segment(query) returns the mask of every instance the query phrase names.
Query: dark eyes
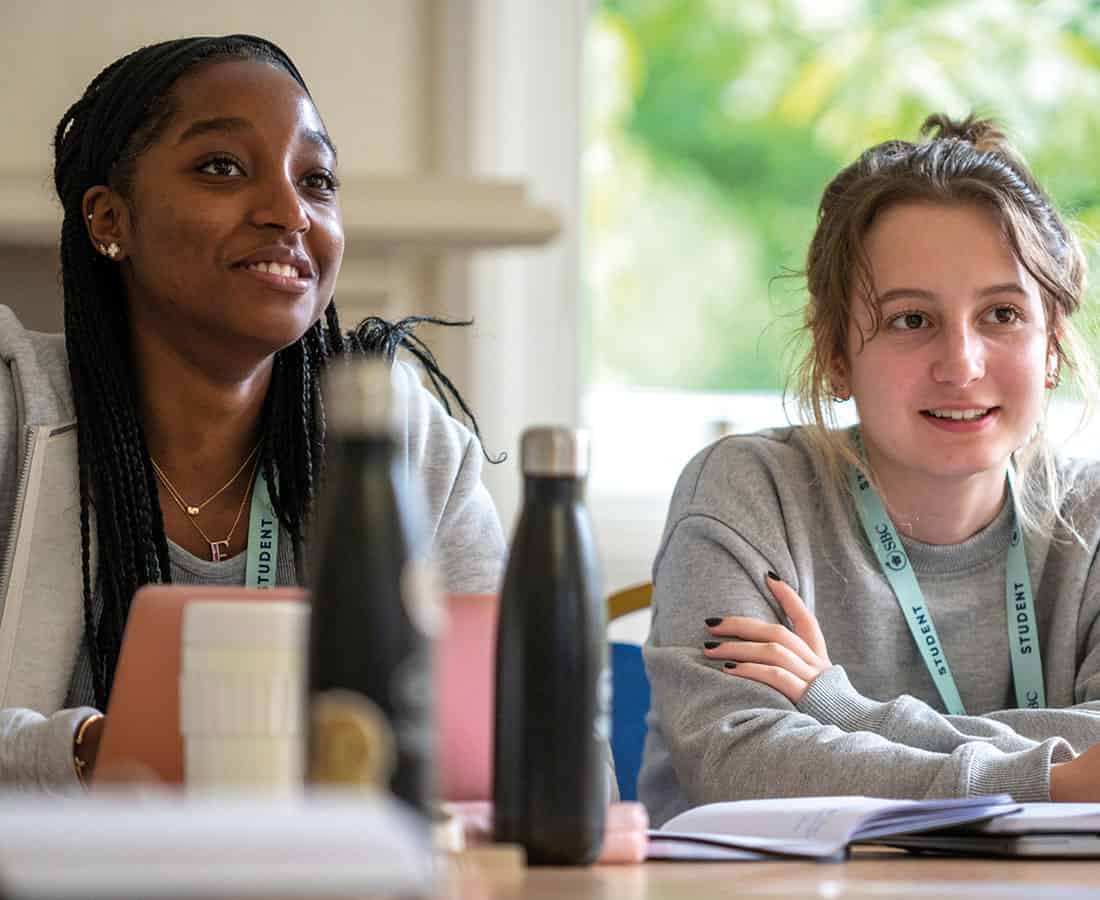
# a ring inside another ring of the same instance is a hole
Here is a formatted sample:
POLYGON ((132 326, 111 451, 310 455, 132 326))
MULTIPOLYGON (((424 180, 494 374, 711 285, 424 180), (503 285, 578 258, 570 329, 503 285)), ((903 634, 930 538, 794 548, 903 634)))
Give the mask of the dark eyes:
POLYGON ((208 160, 199 166, 197 170, 202 173, 222 177, 231 177, 240 176, 244 174, 241 166, 229 157, 216 157, 208 160))
POLYGON ((927 317, 922 313, 913 311, 909 311, 891 317, 886 323, 888 328, 892 330, 907 331, 917 330, 928 325, 927 317))
POLYGON ((992 322, 996 324, 1013 324, 1020 320, 1021 316, 1018 310, 1014 306, 1005 305, 994 307, 986 313, 984 319, 992 322))
MULTIPOLYGON (((220 179, 229 179, 245 177, 245 172, 243 166, 230 156, 217 156, 206 160, 197 167, 196 171, 203 174, 213 176, 220 179)), ((335 194, 339 187, 339 181, 333 173, 326 169, 311 172, 303 177, 300 183, 308 190, 325 195, 335 194)))
MULTIPOLYGON (((889 318, 886 322, 886 327, 891 330, 898 331, 914 331, 929 327, 931 323, 925 313, 918 311, 905 311, 889 318)), ((1023 319, 1021 312, 1015 307, 1011 305, 996 305, 982 314, 981 321, 988 324, 1001 325, 1015 325, 1023 319)))
POLYGON ((338 190, 340 183, 333 173, 326 170, 319 172, 312 173, 303 178, 303 184, 310 189, 321 191, 328 193, 334 193, 338 190))

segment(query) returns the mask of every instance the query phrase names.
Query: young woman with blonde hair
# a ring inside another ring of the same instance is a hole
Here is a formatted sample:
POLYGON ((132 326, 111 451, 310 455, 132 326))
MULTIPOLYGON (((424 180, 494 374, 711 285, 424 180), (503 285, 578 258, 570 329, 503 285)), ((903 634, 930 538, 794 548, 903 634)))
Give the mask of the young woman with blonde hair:
POLYGON ((847 794, 921 798, 1009 792, 1018 800, 1100 800, 1100 702, 1100 573, 1092 566, 1100 539, 1100 464, 1062 459, 1048 444, 1044 422, 1049 393, 1066 374, 1079 379, 1086 399, 1096 397, 1096 380, 1070 319, 1083 303, 1085 267, 1081 249, 1045 192, 991 121, 932 116, 925 122, 923 142, 890 141, 870 148, 834 178, 824 192, 807 260, 809 349, 798 371, 800 396, 812 424, 723 439, 696 456, 679 480, 656 561, 653 627, 645 653, 654 696, 639 792, 658 823, 699 802, 771 796, 847 794), (850 430, 836 427, 831 404, 853 399, 861 424, 850 430))

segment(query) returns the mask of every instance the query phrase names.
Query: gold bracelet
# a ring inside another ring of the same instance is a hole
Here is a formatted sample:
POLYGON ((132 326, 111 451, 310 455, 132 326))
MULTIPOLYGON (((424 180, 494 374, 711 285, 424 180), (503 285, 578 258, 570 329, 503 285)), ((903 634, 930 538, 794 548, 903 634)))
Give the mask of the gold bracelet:
POLYGON ((87 787, 87 783, 85 779, 85 770, 88 764, 84 759, 80 758, 79 749, 82 745, 86 731, 94 723, 105 718, 102 713, 95 713, 82 720, 75 734, 73 742, 73 760, 74 770, 78 780, 82 786, 87 787))

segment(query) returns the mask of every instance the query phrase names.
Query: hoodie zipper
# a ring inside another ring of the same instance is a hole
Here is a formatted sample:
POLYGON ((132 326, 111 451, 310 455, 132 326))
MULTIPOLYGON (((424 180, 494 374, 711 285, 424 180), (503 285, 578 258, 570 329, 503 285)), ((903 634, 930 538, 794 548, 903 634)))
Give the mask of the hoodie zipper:
POLYGON ((9 527, 7 544, 0 560, 0 585, 3 589, 3 593, 0 597, 0 617, 6 604, 7 588, 14 560, 18 526, 22 517, 32 460, 32 451, 36 436, 37 427, 31 426, 25 430, 22 463, 18 478, 12 517, 9 527))

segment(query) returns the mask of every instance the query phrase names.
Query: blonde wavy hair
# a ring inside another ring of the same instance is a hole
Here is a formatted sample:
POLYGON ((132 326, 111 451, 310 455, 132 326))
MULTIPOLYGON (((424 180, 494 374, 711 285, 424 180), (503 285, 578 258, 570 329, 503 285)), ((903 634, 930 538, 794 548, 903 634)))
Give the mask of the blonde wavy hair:
MULTIPOLYGON (((847 360, 853 296, 861 296, 872 321, 872 336, 881 325, 864 239, 877 217, 890 207, 909 202, 977 205, 994 213, 1017 259, 1038 284, 1047 322, 1050 349, 1057 359, 1057 377, 1070 372, 1080 388, 1089 415, 1097 392, 1096 369, 1070 317, 1080 308, 1085 290, 1087 264, 1079 243, 1045 192, 995 122, 972 115, 958 122, 938 113, 927 118, 921 127, 922 142, 888 141, 869 148, 834 178, 823 193, 805 267, 809 295, 802 327, 809 346, 794 372, 795 391, 812 440, 821 449, 838 484, 844 485, 847 465, 855 465, 874 481, 874 476, 853 448, 846 432, 838 428, 833 406, 836 360, 847 360)), ((1049 529, 1058 521, 1080 539, 1061 509, 1068 489, 1058 475, 1051 446, 1045 436, 1045 414, 1027 443, 1014 453, 1021 490, 1019 517, 1025 530, 1049 529)))

